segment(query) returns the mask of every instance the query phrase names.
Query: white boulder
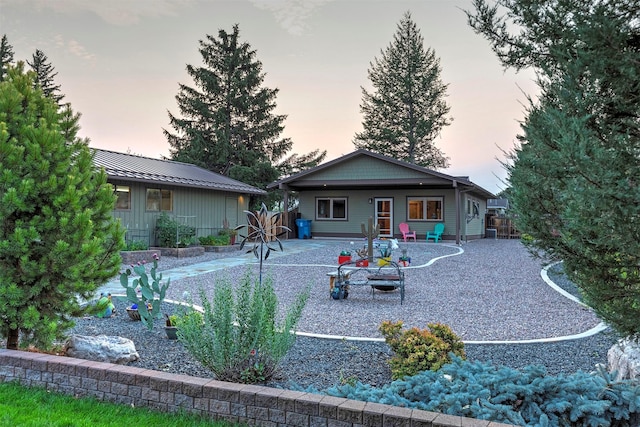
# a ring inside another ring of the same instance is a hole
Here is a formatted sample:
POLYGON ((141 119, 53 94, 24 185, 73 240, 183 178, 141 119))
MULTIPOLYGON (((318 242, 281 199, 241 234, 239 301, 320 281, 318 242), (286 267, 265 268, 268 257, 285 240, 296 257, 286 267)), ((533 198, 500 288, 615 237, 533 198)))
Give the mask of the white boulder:
POLYGON ((608 368, 609 372, 617 372, 617 379, 634 379, 640 377, 640 344, 637 343, 628 339, 622 339, 608 350, 608 368))
POLYGON ((108 336, 104 335, 94 336, 72 335, 68 340, 65 346, 66 354, 71 357, 95 361, 106 362, 118 364, 125 364, 139 359, 139 355, 133 342, 129 339, 116 336, 108 336))

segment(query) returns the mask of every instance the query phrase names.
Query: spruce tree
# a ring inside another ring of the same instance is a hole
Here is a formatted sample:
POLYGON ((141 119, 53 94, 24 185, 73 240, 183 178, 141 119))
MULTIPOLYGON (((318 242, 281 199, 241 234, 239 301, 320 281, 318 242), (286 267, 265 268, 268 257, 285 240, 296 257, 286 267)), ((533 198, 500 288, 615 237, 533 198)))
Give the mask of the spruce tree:
POLYGON ((56 85, 54 79, 58 73, 54 71, 54 67, 47 61, 48 59, 42 50, 37 49, 32 58, 32 62, 27 61, 27 62, 36 74, 35 84, 41 88, 45 95, 54 100, 58 106, 61 106, 61 101, 64 97, 64 95, 60 93, 60 85, 56 85))
POLYGON ((8 66, 13 63, 14 59, 14 55, 13 48, 9 43, 6 34, 4 34, 0 42, 0 82, 4 80, 6 76, 7 72, 8 66))
POLYGON ((78 297, 89 299, 98 287, 116 274, 120 266, 119 250, 123 243, 123 232, 111 215, 115 202, 112 186, 107 183, 105 171, 94 169, 92 153, 87 141, 77 138, 73 129, 67 125, 64 136, 58 106, 33 85, 35 73, 24 71, 24 63, 19 62, 16 67, 9 67, 7 77, 0 86, 0 336, 7 338, 7 348, 16 349, 20 345, 33 344, 40 348, 46 348, 72 325, 71 315, 81 314, 78 297))
POLYGON ((525 240, 534 252, 552 260, 563 260, 565 271, 580 289, 585 301, 603 319, 622 335, 638 336, 640 332, 640 80, 640 8, 631 0, 615 2, 558 0, 553 2, 516 0, 503 0, 491 7, 483 0, 475 0, 475 13, 467 12, 472 28, 487 38, 504 65, 518 69, 532 67, 537 71, 540 94, 536 100, 531 98, 518 145, 505 160, 508 176, 510 201, 517 227, 531 238, 525 240))
MULTIPOLYGON (((194 87, 181 83, 176 98, 181 118, 169 113, 170 123, 175 132, 163 130, 170 146, 171 157, 175 160, 191 163, 263 189, 281 175, 277 165, 292 147, 292 141, 288 138, 280 138, 286 116, 274 114, 278 90, 264 87, 264 72, 255 52, 249 44, 240 40, 239 28, 236 24, 231 33, 221 29, 216 37, 207 35, 205 40, 201 40, 199 50, 203 60, 203 66, 187 65, 187 72, 193 78, 194 87)), ((324 157, 325 153, 318 155, 318 162, 324 157)))
POLYGON ((450 124, 452 119, 447 116, 451 108, 445 101, 447 85, 442 82, 440 63, 433 50, 424 48, 424 39, 407 11, 398 25, 391 44, 381 54, 380 59, 375 58, 368 72, 368 76, 374 89, 371 93, 362 87, 362 101, 360 108, 363 115, 363 132, 355 134, 354 145, 360 149, 365 149, 411 163, 430 168, 444 168, 448 166, 448 158, 435 146, 434 141, 444 127, 450 124))

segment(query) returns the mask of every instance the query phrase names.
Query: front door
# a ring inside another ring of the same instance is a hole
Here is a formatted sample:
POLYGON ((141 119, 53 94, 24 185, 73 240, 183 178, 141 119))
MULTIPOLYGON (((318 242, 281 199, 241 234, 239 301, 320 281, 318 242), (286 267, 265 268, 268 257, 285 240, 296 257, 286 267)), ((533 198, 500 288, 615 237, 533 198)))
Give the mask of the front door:
POLYGON ((381 237, 393 237, 393 198, 375 198, 375 221, 378 227, 379 235, 381 237))

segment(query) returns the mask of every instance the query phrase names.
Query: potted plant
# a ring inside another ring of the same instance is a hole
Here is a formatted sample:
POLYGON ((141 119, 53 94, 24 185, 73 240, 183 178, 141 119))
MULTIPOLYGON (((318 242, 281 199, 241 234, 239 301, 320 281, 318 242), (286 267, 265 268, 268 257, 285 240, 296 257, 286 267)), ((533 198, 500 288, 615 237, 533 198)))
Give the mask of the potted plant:
POLYGON ((347 250, 342 250, 338 258, 338 263, 341 264, 352 261, 351 260, 351 252, 347 250))
POLYGON ((166 315, 165 313, 166 322, 165 331, 168 339, 175 340, 177 339, 177 328, 178 316, 176 315, 166 315))
POLYGON ((237 230, 229 227, 229 223, 226 217, 223 221, 223 228, 219 233, 220 235, 224 235, 229 236, 229 243, 230 245, 234 245, 236 240, 237 230))
POLYGON ((407 267, 409 266, 411 261, 411 257, 407 256, 407 249, 402 249, 402 254, 399 258, 399 260, 398 264, 403 265, 401 266, 407 267))
POLYGON ((356 253, 359 258, 356 262, 356 267, 368 267, 369 263, 368 258, 368 249, 365 245, 365 247, 361 249, 356 249, 356 253))
MULTIPOLYGON (((127 313, 131 319, 135 321, 139 321, 141 320, 141 316, 138 310, 138 304, 134 303, 129 307, 126 308, 127 313)), ((152 308, 151 304, 147 303, 147 309, 150 314, 152 312, 152 308)))

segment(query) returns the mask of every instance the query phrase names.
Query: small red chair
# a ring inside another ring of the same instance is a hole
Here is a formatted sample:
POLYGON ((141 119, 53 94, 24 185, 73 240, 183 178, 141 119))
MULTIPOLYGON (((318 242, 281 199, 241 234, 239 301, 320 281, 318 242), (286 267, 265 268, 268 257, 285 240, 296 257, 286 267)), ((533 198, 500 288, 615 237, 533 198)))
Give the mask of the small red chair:
POLYGON ((403 236, 404 243, 405 242, 406 242, 408 237, 409 238, 413 238, 415 243, 416 239, 416 232, 414 231, 410 231, 409 226, 407 223, 399 223, 399 228, 403 236))

